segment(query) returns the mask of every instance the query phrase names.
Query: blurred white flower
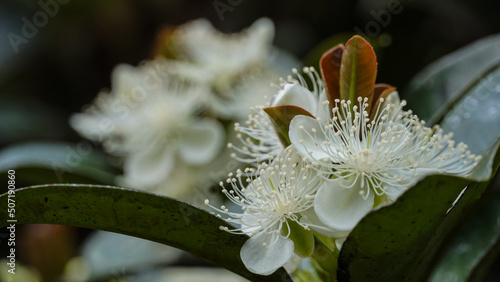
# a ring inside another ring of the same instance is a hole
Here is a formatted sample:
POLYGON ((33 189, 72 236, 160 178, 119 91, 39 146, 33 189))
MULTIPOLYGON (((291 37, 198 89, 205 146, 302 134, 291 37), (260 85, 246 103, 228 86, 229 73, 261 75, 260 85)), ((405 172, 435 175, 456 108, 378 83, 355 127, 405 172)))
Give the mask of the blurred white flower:
POLYGON ((271 20, 263 18, 256 21, 253 25, 239 33, 227 34, 217 31, 207 20, 201 19, 190 22, 177 28, 172 36, 171 41, 177 57, 171 68, 176 72, 197 82, 207 84, 207 94, 203 98, 210 113, 222 118, 240 120, 248 114, 248 107, 263 103, 265 95, 271 95, 273 91, 269 84, 268 77, 279 76, 274 58, 272 42, 274 35, 274 27, 271 20))
POLYGON ((250 281, 228 270, 214 267, 207 267, 187 266, 183 267, 175 266, 171 266, 163 269, 156 269, 142 273, 134 277, 133 281, 162 282, 166 281, 171 282, 187 282, 185 281, 194 282, 247 282, 250 281))
MULTIPOLYGON (((403 111, 404 101, 399 104, 393 101, 399 101, 396 91, 387 97, 394 102, 386 103, 381 99, 373 119, 369 119, 367 98, 358 98, 358 105, 351 106, 350 101, 336 100, 332 112, 332 118, 325 120, 319 120, 304 116, 295 116, 290 125, 290 141, 299 152, 327 181, 318 190, 315 202, 315 210, 320 220, 328 226, 337 230, 351 230, 363 216, 373 209, 376 197, 387 201, 394 200, 423 176, 433 173, 446 173, 466 176, 476 165, 481 158, 470 153, 464 143, 455 144, 451 134, 444 134, 440 127, 428 128, 410 111, 403 111)), ((325 109, 330 106, 325 102, 325 109)))
MULTIPOLYGON (((312 236, 311 227, 321 233, 336 236, 335 231, 323 226, 319 221, 315 219, 313 207, 316 190, 324 180, 317 176, 317 172, 308 165, 302 162, 299 154, 290 146, 269 165, 263 162, 258 168, 247 168, 244 173, 239 169, 234 177, 231 173, 227 181, 232 187, 227 191, 221 181, 222 191, 235 205, 241 207, 242 213, 231 212, 223 205, 220 209, 210 206, 219 212, 230 216, 225 220, 241 227, 232 229, 220 226, 222 230, 236 234, 246 234, 251 236, 242 247, 240 254, 242 260, 246 267, 252 272, 264 275, 270 274, 290 260, 294 253, 294 249, 303 248, 307 246, 295 246, 292 236, 312 236)), ((310 257, 311 253, 304 254, 299 251, 298 255, 310 257)), ((207 199, 205 204, 210 205, 207 199)))
MULTIPOLYGON (((124 181, 140 188, 150 188, 164 181, 176 167, 183 165, 197 166, 206 164, 211 161, 218 155, 225 140, 225 132, 221 124, 215 119, 198 117, 200 98, 203 94, 203 87, 167 71, 169 62, 156 59, 137 68, 125 65, 117 66, 113 73, 111 93, 101 92, 91 106, 84 109, 82 113, 72 116, 70 123, 78 132, 87 138, 102 143, 108 153, 124 157, 124 181)), ((172 191, 166 193, 172 195, 172 191)))

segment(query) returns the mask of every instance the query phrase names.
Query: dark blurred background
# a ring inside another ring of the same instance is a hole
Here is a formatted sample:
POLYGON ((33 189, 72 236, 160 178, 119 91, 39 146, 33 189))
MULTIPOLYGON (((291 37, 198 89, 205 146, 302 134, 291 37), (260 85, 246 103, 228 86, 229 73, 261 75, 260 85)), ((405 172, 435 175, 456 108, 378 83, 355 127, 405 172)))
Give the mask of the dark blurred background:
MULTIPOLYGON (((237 32, 261 17, 270 17, 276 25, 275 45, 300 59, 310 60, 316 56, 313 51, 316 46, 326 46, 361 31, 376 48, 379 62, 378 81, 396 85, 404 93, 405 86, 416 73, 434 60, 475 40, 500 31, 500 1, 488 0, 467 1, 395 0, 330 1, 322 0, 299 1, 237 0, 194 1, 190 0, 58 0, 3 0, 0 4, 0 149, 12 143, 34 140, 60 140, 74 142, 82 140, 68 125, 69 116, 91 101, 101 89, 110 87, 110 74, 114 66, 120 63, 137 64, 151 56, 156 35, 166 26, 179 25, 200 17, 209 19, 215 27, 224 32, 237 32), (29 36, 22 36, 28 22, 32 24, 37 22, 39 26, 27 31, 29 36), (49 4, 50 14, 44 17, 39 13, 49 4)), ((30 228, 18 226, 20 244, 41 244, 37 236, 45 234, 50 237, 63 236, 58 242, 65 242, 72 251, 89 231, 76 229, 69 231, 30 228)), ((23 262, 37 264, 38 254, 30 256, 26 250, 19 256, 23 262)), ((62 261, 71 255, 62 249, 60 256, 62 261)), ((30 185, 43 183, 21 183, 17 185, 30 185)), ((2 250, 6 249, 2 236, 2 250)))
POLYGON ((114 66, 119 63, 137 64, 151 55, 156 34, 165 26, 182 24, 190 20, 202 17, 207 18, 220 30, 226 32, 236 32, 248 26, 261 17, 269 17, 276 23, 275 45, 301 59, 305 58, 315 46, 339 33, 353 34, 360 29, 374 45, 381 45, 378 49, 379 69, 378 81, 396 85, 401 91, 415 73, 437 58, 477 39, 500 31, 500 21, 498 17, 500 2, 491 0, 469 1, 392 0, 334 1, 272 1, 222 0, 210 1, 152 0, 138 1, 128 0, 82 1, 61 0, 27 1, 2 1, 0 5, 0 125, 0 145, 31 139, 65 139, 78 140, 78 136, 67 125, 68 114, 81 110, 82 105, 89 103, 99 90, 110 86, 110 74, 114 66), (42 24, 32 38, 18 39, 13 34, 22 36, 25 21, 42 24), (44 9, 40 3, 57 3, 57 11, 45 21, 36 14, 44 9), (17 131, 10 130, 14 122, 17 131))

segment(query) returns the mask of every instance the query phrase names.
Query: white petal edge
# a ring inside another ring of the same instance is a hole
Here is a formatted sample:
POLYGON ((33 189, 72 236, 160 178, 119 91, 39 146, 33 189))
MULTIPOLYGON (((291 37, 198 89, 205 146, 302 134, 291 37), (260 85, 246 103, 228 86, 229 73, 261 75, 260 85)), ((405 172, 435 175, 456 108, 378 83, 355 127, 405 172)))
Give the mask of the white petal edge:
POLYGON ((186 163, 194 165, 202 165, 207 163, 214 159, 219 153, 224 144, 225 138, 225 132, 221 124, 213 119, 205 118, 206 119, 199 120, 186 127, 181 133, 182 135, 179 144, 179 155, 186 163))
POLYGON ((360 189, 355 185, 348 189, 341 186, 338 181, 328 181, 321 186, 316 194, 314 206, 319 219, 327 226, 333 229, 341 231, 351 231, 356 225, 366 214, 372 210, 374 203, 374 194, 372 190, 365 200, 359 193, 360 189))
POLYGON ((240 255, 243 262, 247 269, 253 273, 263 275, 269 275, 271 274, 281 267, 291 259, 294 253, 294 244, 292 240, 281 236, 274 232, 269 234, 262 233, 248 239, 242 247, 240 251, 240 255), (264 242, 268 245, 266 247, 262 246, 264 242))
POLYGON ((325 125, 308 116, 298 115, 293 118, 290 124, 289 134, 290 140, 293 145, 302 157, 307 157, 318 161, 325 158, 331 159, 330 155, 325 152, 332 149, 322 143, 327 140, 321 127, 325 125), (316 133, 311 132, 314 129, 316 133))
POLYGON ((297 106, 302 108, 314 115, 316 112, 317 102, 312 92, 299 84, 295 83, 289 83, 284 86, 278 93, 274 98, 271 105, 272 107, 288 105, 297 106))
POLYGON ((338 250, 341 250, 342 247, 344 242, 346 241, 347 237, 348 236, 344 236, 344 237, 339 238, 336 240, 335 241, 336 246, 338 250))
POLYGON ((315 113, 310 113, 313 114, 316 118, 320 118, 323 121, 328 121, 331 117, 331 113, 330 108, 329 106, 325 106, 322 104, 323 102, 328 100, 325 89, 320 94, 319 100, 317 102, 317 109, 315 113))
POLYGON ((300 222, 307 225, 312 229, 320 234, 328 237, 337 238, 347 236, 349 232, 347 231, 340 231, 332 229, 326 226, 318 217, 313 207, 309 209, 300 213, 302 217, 301 216, 300 222))
POLYGON ((111 76, 112 86, 112 92, 114 97, 122 99, 126 101, 131 98, 138 100, 137 94, 133 91, 138 87, 144 87, 144 73, 142 73, 141 69, 130 65, 124 64, 119 64, 114 68, 111 76))

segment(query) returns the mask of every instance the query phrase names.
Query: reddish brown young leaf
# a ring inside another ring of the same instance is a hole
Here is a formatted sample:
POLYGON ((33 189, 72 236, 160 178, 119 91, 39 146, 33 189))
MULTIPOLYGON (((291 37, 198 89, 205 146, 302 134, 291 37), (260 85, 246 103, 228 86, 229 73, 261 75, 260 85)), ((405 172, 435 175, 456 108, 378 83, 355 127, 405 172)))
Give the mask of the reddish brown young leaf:
POLYGON ((360 36, 355 35, 347 42, 342 57, 340 76, 340 96, 342 100, 351 100, 351 106, 358 103, 356 102, 357 97, 367 97, 370 104, 373 98, 373 94, 377 71, 377 63, 376 56, 370 44, 360 36))
POLYGON ((335 99, 340 99, 340 89, 339 85, 341 64, 342 55, 345 49, 344 44, 338 44, 323 54, 321 58, 319 63, 320 69, 328 96, 328 100, 330 101, 330 106, 333 107, 335 99))
POLYGON ((396 87, 386 84, 376 84, 374 89, 373 102, 369 108, 367 109, 371 110, 368 112, 370 116, 370 118, 374 118, 375 113, 378 106, 380 102, 380 98, 382 98, 386 99, 388 95, 394 91, 396 91, 396 87))
POLYGON ((305 115, 314 118, 314 116, 304 109, 300 107, 289 105, 284 105, 286 106, 281 106, 264 108, 264 110, 270 117, 274 124, 275 130, 280 138, 280 140, 285 147, 289 146, 291 143, 289 137, 289 128, 291 121, 295 116, 300 115, 305 115))
POLYGON ((373 97, 374 101, 378 100, 380 96, 386 89, 391 88, 396 88, 388 84, 382 83, 376 83, 374 87, 374 93, 373 97))

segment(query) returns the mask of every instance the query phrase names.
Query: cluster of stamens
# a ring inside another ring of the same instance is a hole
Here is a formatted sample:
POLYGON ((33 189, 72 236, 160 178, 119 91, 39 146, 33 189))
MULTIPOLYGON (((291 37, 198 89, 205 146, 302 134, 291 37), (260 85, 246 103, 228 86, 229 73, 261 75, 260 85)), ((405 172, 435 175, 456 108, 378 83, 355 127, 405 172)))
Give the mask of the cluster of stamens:
MULTIPOLYGON (((284 147, 273 128, 272 122, 263 109, 272 105, 269 103, 266 105, 260 105, 250 108, 251 112, 243 125, 239 123, 235 123, 234 128, 240 145, 236 146, 232 143, 228 143, 227 147, 237 152, 231 154, 231 157, 243 163, 257 164, 263 161, 270 161, 281 152, 283 151, 284 147)), ((322 79, 313 67, 304 67, 302 71, 312 83, 311 93, 319 100, 325 90, 322 79)), ((292 71, 294 76, 290 75, 285 79, 281 77, 279 85, 271 84, 280 90, 284 89, 285 85, 290 84, 298 84, 310 90, 309 85, 305 78, 295 67, 292 71)))
MULTIPOLYGON (((240 207, 242 212, 232 212, 224 205, 219 208, 214 207, 205 199, 205 203, 218 212, 216 216, 223 219, 222 213, 228 216, 224 219, 230 223, 236 224, 240 228, 230 228, 222 225, 219 229, 235 234, 246 234, 251 236, 263 233, 269 234, 273 232, 277 235, 288 237, 290 233, 284 234, 283 230, 290 230, 288 221, 294 221, 308 231, 310 227, 300 222, 300 213, 311 208, 314 203, 314 196, 322 180, 311 166, 302 162, 297 152, 289 148, 270 164, 262 163, 256 168, 247 168, 243 171, 237 170, 236 174, 230 173, 225 183, 221 182, 222 191, 232 203, 240 207), (226 189, 227 184, 230 188, 226 189)), ((270 241, 267 245, 274 243, 270 241)))
MULTIPOLYGON (((385 99, 381 98, 372 120, 367 109, 369 108, 368 99, 359 97, 358 104, 351 107, 351 101, 335 100, 335 106, 331 109, 332 117, 328 123, 320 123, 323 127, 311 128, 298 127, 312 140, 316 140, 315 147, 329 157, 315 158, 308 147, 312 144, 301 139, 297 145, 302 146, 310 155, 304 159, 311 162, 325 179, 342 179, 341 183, 345 188, 360 187, 359 194, 367 198, 371 190, 378 196, 393 193, 394 189, 386 189, 390 187, 399 190, 407 188, 419 178, 419 169, 430 169, 438 173, 446 173, 459 174, 470 172, 471 168, 476 166, 481 157, 471 154, 463 143, 456 144, 451 140, 452 134, 444 135, 442 130, 437 126, 432 129, 425 126, 425 122, 420 120, 410 111, 402 111, 407 102, 403 101, 398 105, 388 104, 382 107, 385 99)), ((326 101, 322 104, 326 107, 330 104, 326 101)))

